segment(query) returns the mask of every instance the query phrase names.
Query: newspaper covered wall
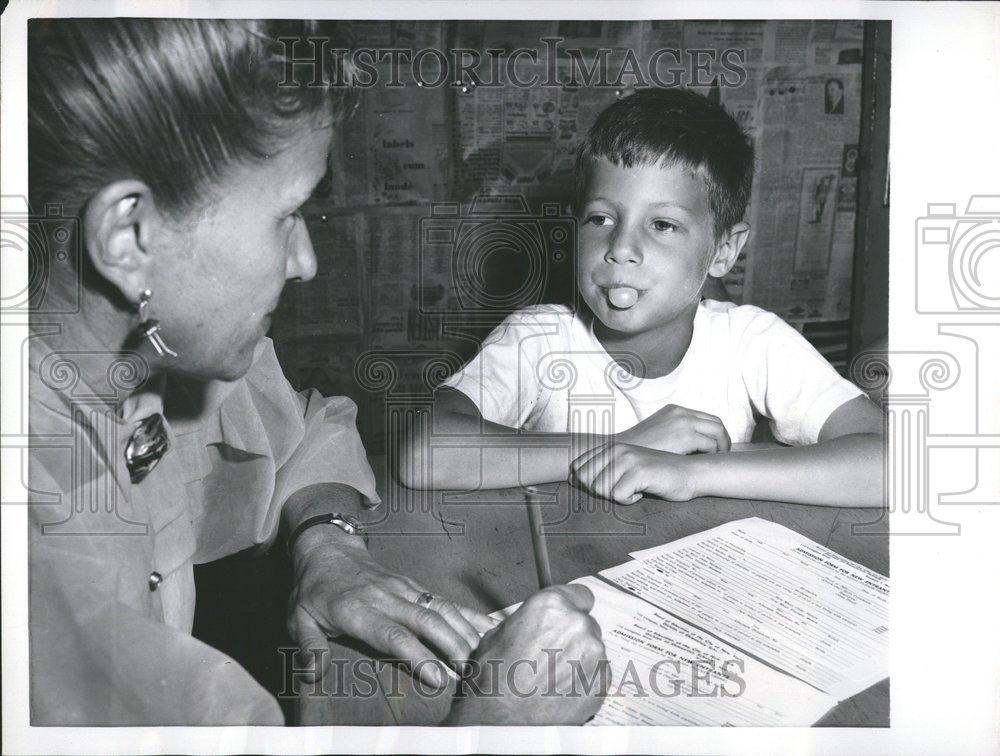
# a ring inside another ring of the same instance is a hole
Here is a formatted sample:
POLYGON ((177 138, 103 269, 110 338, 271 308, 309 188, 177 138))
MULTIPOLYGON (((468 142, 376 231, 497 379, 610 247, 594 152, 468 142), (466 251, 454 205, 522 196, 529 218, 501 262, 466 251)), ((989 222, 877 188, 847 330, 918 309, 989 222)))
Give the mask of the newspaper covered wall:
POLYGON ((689 86, 724 104, 753 136, 759 160, 748 219, 753 229, 746 249, 724 282, 733 299, 771 309, 794 324, 841 322, 849 318, 860 106, 862 22, 797 21, 447 21, 371 21, 350 23, 354 48, 365 50, 366 84, 353 115, 341 128, 331 158, 331 175, 304 210, 319 260, 319 274, 313 282, 289 287, 271 333, 292 384, 350 396, 359 403, 365 440, 379 448, 385 392, 428 393, 423 355, 448 352, 455 360, 469 356, 480 338, 510 310, 539 301, 572 301, 572 210, 574 154, 581 138, 603 108, 641 86, 689 86), (390 354, 397 367, 391 388, 366 382, 357 360, 374 349, 390 354))
POLYGON ((846 319, 849 315, 857 177, 860 65, 843 66, 779 67, 767 71, 758 100, 756 138, 758 157, 750 219, 753 235, 743 294, 744 300, 771 310, 792 322, 846 319), (802 125, 791 129, 789 123, 802 125))

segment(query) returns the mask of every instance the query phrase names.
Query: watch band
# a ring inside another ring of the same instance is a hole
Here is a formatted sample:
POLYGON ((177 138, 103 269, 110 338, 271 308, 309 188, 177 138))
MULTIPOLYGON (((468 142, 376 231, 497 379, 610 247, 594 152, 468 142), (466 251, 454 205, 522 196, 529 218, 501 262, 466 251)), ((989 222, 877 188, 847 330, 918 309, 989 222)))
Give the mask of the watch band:
POLYGON ((291 555, 294 544, 304 531, 317 525, 332 524, 348 534, 360 536, 367 547, 368 537, 363 524, 353 516, 339 513, 326 513, 307 518, 297 525, 288 538, 286 546, 288 554, 291 555))

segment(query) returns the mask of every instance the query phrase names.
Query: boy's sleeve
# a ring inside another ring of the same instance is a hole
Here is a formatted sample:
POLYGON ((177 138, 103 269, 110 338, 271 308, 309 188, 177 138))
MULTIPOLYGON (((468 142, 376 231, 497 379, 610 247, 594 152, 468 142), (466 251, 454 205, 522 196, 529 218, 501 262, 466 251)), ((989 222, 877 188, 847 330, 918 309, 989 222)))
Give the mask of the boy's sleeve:
POLYGON ((743 336, 740 352, 744 382, 751 401, 757 411, 771 421, 772 432, 778 441, 791 445, 804 445, 816 443, 821 429, 831 414, 844 403, 864 393, 861 389, 839 375, 824 357, 801 335, 776 315, 761 311, 750 323, 743 336))
POLYGON ((457 389, 466 395, 475 403, 484 419, 509 427, 518 428, 523 426, 540 400, 541 387, 534 370, 545 348, 545 330, 532 315, 519 311, 508 316, 483 342, 478 354, 459 371, 444 381, 441 386, 457 389))

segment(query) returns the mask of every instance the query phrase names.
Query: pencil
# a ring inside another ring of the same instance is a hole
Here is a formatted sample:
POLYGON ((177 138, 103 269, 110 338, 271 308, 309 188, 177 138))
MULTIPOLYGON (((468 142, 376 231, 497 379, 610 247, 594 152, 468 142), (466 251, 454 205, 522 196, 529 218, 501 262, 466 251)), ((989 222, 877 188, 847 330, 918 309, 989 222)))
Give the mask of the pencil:
POLYGON ((543 492, 535 486, 525 486, 526 500, 536 568, 540 588, 544 589, 553 585, 551 570, 543 527, 542 516, 540 506, 544 496, 543 492))

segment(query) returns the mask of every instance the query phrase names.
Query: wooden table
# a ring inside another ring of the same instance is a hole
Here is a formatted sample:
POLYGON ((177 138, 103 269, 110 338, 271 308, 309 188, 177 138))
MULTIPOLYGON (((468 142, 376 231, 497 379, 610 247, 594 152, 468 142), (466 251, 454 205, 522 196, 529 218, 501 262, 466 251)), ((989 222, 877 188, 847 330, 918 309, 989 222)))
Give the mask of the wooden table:
MULTIPOLYGON (((517 489, 468 493, 407 491, 384 475, 384 460, 371 459, 378 480, 387 481, 379 490, 385 504, 367 518, 374 521, 369 550, 385 567, 416 579, 432 592, 489 612, 519 602, 538 589, 523 492, 517 489)), ((659 545, 734 520, 756 516, 782 524, 875 571, 888 576, 889 561, 887 528, 876 510, 818 507, 759 501, 707 498, 677 504, 647 498, 627 509, 589 498, 564 483, 550 501, 542 505, 553 576, 556 582, 566 582, 627 561, 630 551, 659 545)), ((407 693, 408 679, 404 674, 402 696, 330 697, 323 689, 299 696, 298 711, 301 724, 437 724, 448 710, 448 696, 422 697, 407 693)), ((885 680, 836 706, 817 726, 889 726, 889 680, 885 680)), ((359 659, 373 653, 362 646, 331 642, 334 659, 359 659)), ((385 690, 401 684, 399 674, 391 682, 383 672, 379 677, 385 690)))

